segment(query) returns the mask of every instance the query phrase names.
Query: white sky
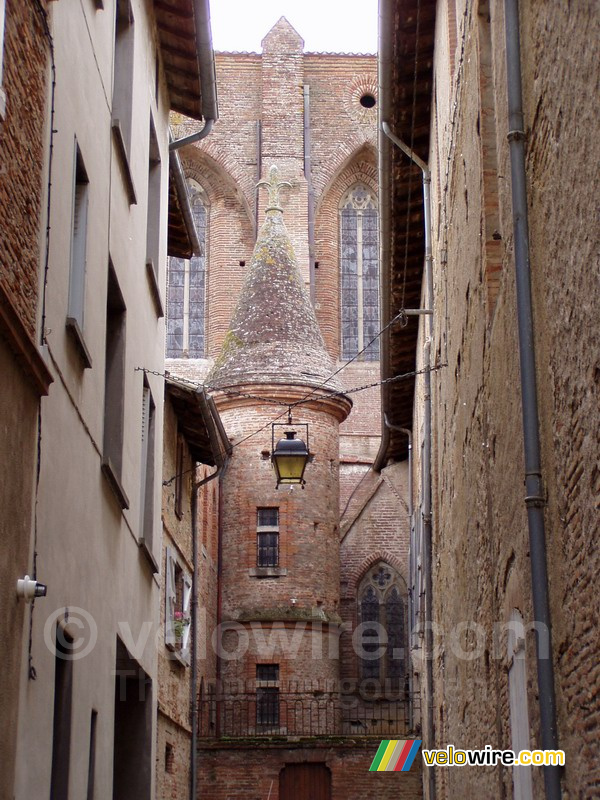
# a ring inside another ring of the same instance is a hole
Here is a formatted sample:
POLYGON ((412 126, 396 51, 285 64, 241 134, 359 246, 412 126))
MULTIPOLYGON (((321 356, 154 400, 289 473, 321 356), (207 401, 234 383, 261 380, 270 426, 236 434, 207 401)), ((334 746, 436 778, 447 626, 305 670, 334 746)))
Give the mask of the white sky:
POLYGON ((281 16, 285 16, 303 38, 306 52, 330 52, 375 53, 377 49, 377 28, 378 0, 210 0, 213 46, 216 51, 261 51, 261 41, 281 16))

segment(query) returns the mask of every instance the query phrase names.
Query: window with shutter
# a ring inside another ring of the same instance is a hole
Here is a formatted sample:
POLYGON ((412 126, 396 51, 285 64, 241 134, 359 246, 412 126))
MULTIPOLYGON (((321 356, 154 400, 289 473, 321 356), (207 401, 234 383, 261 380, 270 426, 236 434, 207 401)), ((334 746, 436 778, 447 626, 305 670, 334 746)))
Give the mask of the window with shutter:
POLYGON ((72 219, 68 316, 76 321, 82 332, 84 325, 85 276, 86 264, 87 225, 88 207, 89 182, 79 146, 76 143, 74 159, 72 219))
POLYGON ((165 645, 175 648, 176 639, 175 632, 175 613, 177 609, 176 576, 176 560, 172 549, 168 547, 166 549, 165 588, 166 592, 165 605, 165 645))
POLYGON ((186 664, 190 664, 190 639, 192 635, 191 622, 192 577, 182 565, 176 551, 170 547, 166 547, 165 573, 165 645, 177 654, 178 658, 186 664))

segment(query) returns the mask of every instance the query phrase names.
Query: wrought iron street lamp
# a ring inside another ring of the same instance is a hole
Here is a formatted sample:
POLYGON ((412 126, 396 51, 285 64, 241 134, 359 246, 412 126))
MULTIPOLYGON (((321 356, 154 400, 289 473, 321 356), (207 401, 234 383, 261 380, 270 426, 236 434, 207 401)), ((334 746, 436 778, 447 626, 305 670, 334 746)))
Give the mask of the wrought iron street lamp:
POLYGON ((299 484, 304 487, 305 481, 303 477, 305 468, 310 458, 308 446, 308 423, 297 427, 306 427, 306 443, 301 439, 296 438, 297 430, 286 430, 284 436, 275 443, 275 426, 291 427, 291 415, 287 424, 272 423, 272 446, 271 459, 277 478, 277 488, 281 485, 295 485, 299 484))

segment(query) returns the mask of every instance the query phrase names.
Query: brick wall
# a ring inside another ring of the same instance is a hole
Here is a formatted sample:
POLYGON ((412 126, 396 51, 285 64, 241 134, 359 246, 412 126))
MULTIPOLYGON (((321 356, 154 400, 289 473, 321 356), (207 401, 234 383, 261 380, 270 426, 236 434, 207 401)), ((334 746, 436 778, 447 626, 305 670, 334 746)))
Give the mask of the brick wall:
MULTIPOLYGON (((449 366, 432 377, 434 418, 434 617, 440 628, 434 659, 436 745, 461 741, 474 748, 490 744, 509 749, 511 736, 505 635, 494 641, 494 625, 506 623, 513 609, 518 609, 528 624, 532 619, 528 530, 526 517, 512 225, 507 135, 504 22, 501 6, 481 4, 480 14, 474 4, 449 21, 441 12, 437 32, 435 123, 433 186, 440 186, 433 200, 436 301, 436 351, 449 366), (451 92, 442 90, 448 66, 445 40, 456 22, 458 39, 451 92), (457 623, 474 625, 478 636, 457 632, 457 623)), ((598 642, 592 618, 598 608, 595 580, 600 565, 592 542, 598 533, 597 402, 599 340, 592 309, 598 306, 599 294, 593 242, 594 213, 571 165, 588 162, 598 154, 590 93, 597 84, 597 68, 586 43, 598 33, 598 16, 589 3, 570 10, 554 4, 537 13, 522 3, 521 33, 530 225, 531 266, 544 481, 547 498, 545 513, 560 745, 566 752, 565 797, 596 797, 600 783, 600 772, 594 754, 600 720, 598 693, 589 692, 597 674, 598 642)), ((460 772, 438 769, 438 796, 513 796, 510 770, 460 772)), ((526 634, 526 663, 531 746, 540 746, 534 635, 526 634)), ((420 429, 422 393, 417 385, 415 431, 420 429)), ((543 792, 541 771, 533 771, 534 796, 543 792)))
POLYGON ((0 281, 31 337, 35 338, 39 286, 40 230, 45 140, 46 79, 48 52, 39 15, 34 2, 21 3, 8 0, 6 8, 3 71, 3 87, 6 93, 6 117, 0 121, 0 131, 2 138, 2 164, 0 170, 0 207, 2 211, 2 224, 0 228, 0 281))
MULTIPOLYGON (((249 401, 248 405, 220 408, 223 422, 234 447, 224 483, 222 529, 222 620, 263 623, 268 641, 272 619, 297 631, 300 638, 308 640, 314 635, 329 639, 329 620, 334 626, 339 622, 338 437, 338 420, 318 406, 304 404, 296 411, 295 421, 309 424, 309 445, 315 459, 305 468, 306 487, 276 487, 275 476, 268 455, 272 449, 270 421, 277 416, 272 405, 262 405, 257 401, 249 401), (276 577, 257 577, 251 574, 257 565, 257 511, 258 507, 277 507, 279 511, 279 568, 285 572, 276 577), (262 428, 262 433, 244 439, 262 428), (325 623, 319 630, 313 623, 325 623)), ((315 658, 310 643, 299 645, 298 657, 281 657, 282 681, 297 678, 337 678, 337 659, 329 656, 329 645, 326 641, 315 658)), ((221 669, 224 680, 255 678, 254 664, 261 659, 260 639, 251 634, 249 650, 242 659, 226 659, 221 669)), ((237 632, 224 636, 224 649, 233 650, 239 640, 237 632)), ((305 437, 304 429, 298 426, 298 437, 305 437)), ((276 439, 281 438, 283 428, 277 428, 276 439)))
MULTIPOLYGON (((193 479, 201 479, 215 471, 203 464, 195 471, 186 445, 182 468, 183 488, 180 518, 175 510, 176 502, 177 447, 178 422, 172 405, 167 399, 164 416, 163 461, 163 479, 167 484, 162 491, 162 529, 160 613, 160 625, 156 638, 158 653, 158 711, 156 765, 156 796, 162 800, 180 797, 189 789, 189 774, 191 732, 190 721, 190 667, 165 645, 166 591, 166 551, 169 547, 175 554, 181 566, 191 577, 193 570, 191 500, 193 479)), ((200 488, 198 499, 198 696, 202 684, 214 682, 216 675, 216 653, 212 645, 212 636, 216 625, 217 605, 218 521, 219 487, 216 479, 200 488)))
POLYGON ((262 745, 256 742, 250 747, 238 744, 216 746, 199 750, 199 759, 206 767, 201 771, 198 798, 216 800, 261 800, 268 797, 272 800, 280 800, 279 786, 280 774, 286 764, 323 764, 329 769, 331 776, 331 797, 347 800, 357 800, 368 797, 376 797, 385 800, 416 800, 421 797, 421 757, 417 756, 410 771, 406 773, 372 773, 368 771, 380 741, 357 740, 342 744, 334 740, 315 744, 262 745))

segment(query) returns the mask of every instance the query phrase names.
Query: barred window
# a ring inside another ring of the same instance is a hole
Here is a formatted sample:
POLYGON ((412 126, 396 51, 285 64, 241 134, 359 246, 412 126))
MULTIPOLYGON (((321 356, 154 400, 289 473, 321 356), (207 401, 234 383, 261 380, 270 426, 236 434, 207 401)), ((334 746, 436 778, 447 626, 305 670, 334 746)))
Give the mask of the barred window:
POLYGON ((279 664, 256 664, 256 671, 257 692, 256 697, 256 721, 257 725, 262 726, 274 727, 279 725, 279 664))
POLYGON ((205 305, 208 202, 204 191, 195 181, 190 181, 190 189, 192 213, 201 249, 201 255, 188 259, 173 258, 169 259, 167 298, 167 331, 166 354, 169 358, 185 357, 202 358, 205 354, 205 305))
POLYGON ((399 689, 403 686, 406 673, 406 649, 405 602, 406 592, 403 579, 395 569, 384 562, 379 562, 370 568, 359 589, 359 623, 366 623, 362 634, 361 677, 388 683, 391 688, 399 689))
POLYGON ((276 567, 279 563, 279 512, 278 508, 259 508, 257 511, 257 566, 262 567, 276 567))
POLYGON ((369 344, 378 334, 380 327, 378 241, 378 214, 376 197, 365 185, 356 185, 344 198, 340 206, 341 299, 341 356, 345 359, 354 357, 367 345, 369 345, 360 358, 373 361, 379 359, 379 338, 369 344))

